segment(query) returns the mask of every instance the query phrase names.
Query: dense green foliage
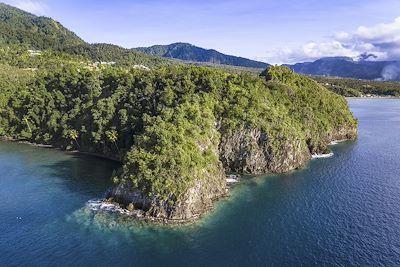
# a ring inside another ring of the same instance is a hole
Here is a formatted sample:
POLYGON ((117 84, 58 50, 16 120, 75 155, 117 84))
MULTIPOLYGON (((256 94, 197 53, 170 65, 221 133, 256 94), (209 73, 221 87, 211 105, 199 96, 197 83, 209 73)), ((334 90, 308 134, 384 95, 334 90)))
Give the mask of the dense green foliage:
POLYGON ((27 53, 27 50, 42 50, 64 56, 68 54, 72 57, 80 57, 94 61, 115 62, 115 64, 121 66, 144 65, 150 67, 172 64, 169 60, 147 55, 141 52, 108 44, 88 44, 72 32, 64 27, 58 22, 46 17, 39 17, 8 5, 0 3, 0 47, 7 50, 7 47, 27 53))
POLYGON ((2 3, 0 3, 0 45, 18 45, 23 46, 29 49, 37 49, 41 50, 46 49, 52 49, 60 51, 67 47, 83 44, 85 42, 72 32, 65 28, 59 23, 49 18, 43 17, 39 17, 2 3))
POLYGON ((73 47, 69 47, 64 50, 65 52, 73 55, 84 56, 85 58, 89 58, 93 61, 98 62, 115 62, 115 66, 120 66, 127 67, 135 65, 143 65, 150 68, 159 66, 177 64, 179 63, 157 57, 146 55, 145 53, 134 50, 128 49, 123 48, 115 45, 107 44, 83 44, 73 47))
POLYGON ((327 133, 331 133, 338 129, 352 125, 356 125, 356 122, 347 107, 347 101, 342 97, 330 92, 324 87, 318 84, 310 78, 300 75, 285 67, 275 67, 267 69, 263 74, 270 81, 269 85, 273 88, 277 88, 274 91, 275 101, 284 106, 286 110, 288 117, 296 122, 297 126, 297 131, 303 134, 311 150, 324 147, 324 137, 327 133))
POLYGON ((136 188, 159 199, 175 201, 198 179, 207 179, 217 173, 220 165, 217 151, 221 133, 247 128, 260 128, 270 136, 274 151, 279 151, 281 142, 291 137, 309 141, 312 146, 322 145, 324 135, 337 128, 354 125, 355 121, 349 112, 345 100, 314 82, 285 68, 275 67, 268 70, 268 80, 248 73, 234 74, 202 67, 179 66, 163 67, 152 71, 111 67, 90 68, 75 62, 50 69, 43 68, 32 72, 4 66, 4 80, 0 89, 2 108, 0 112, 1 134, 35 142, 55 145, 67 149, 76 149, 124 160, 124 166, 114 182, 130 182, 136 188), (18 83, 9 83, 13 79, 18 79, 18 83))
POLYGON ((152 55, 161 57, 172 58, 186 61, 195 62, 203 62, 213 64, 218 64, 234 66, 253 68, 266 68, 269 64, 241 57, 238 57, 224 54, 212 49, 206 49, 202 48, 186 43, 174 43, 169 45, 158 45, 147 47, 135 48, 138 50, 146 53, 152 55))
POLYGON ((400 97, 400 82, 374 81, 364 80, 360 80, 344 78, 315 77, 313 77, 316 81, 325 86, 332 91, 338 94, 349 97, 357 97, 369 95, 374 96, 387 96, 400 97))

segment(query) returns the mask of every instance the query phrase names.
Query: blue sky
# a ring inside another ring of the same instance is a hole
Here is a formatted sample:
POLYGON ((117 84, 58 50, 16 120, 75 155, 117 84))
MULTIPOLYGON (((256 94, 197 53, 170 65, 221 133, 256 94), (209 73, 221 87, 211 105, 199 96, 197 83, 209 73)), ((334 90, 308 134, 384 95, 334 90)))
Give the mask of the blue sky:
POLYGON ((400 57, 399 45, 400 41, 400 20, 395 19, 400 16, 400 0, 302 0, 254 0, 186 1, 172 0, 168 1, 156 0, 116 0, 112 1, 100 0, 79 1, 75 0, 8 0, 3 1, 36 14, 52 17, 76 33, 88 42, 104 42, 117 44, 127 48, 157 44, 167 44, 180 41, 187 42, 206 48, 213 48, 222 52, 275 63, 291 62, 311 60, 323 56, 348 56, 355 57, 361 53, 373 53, 377 59, 390 59, 400 57))

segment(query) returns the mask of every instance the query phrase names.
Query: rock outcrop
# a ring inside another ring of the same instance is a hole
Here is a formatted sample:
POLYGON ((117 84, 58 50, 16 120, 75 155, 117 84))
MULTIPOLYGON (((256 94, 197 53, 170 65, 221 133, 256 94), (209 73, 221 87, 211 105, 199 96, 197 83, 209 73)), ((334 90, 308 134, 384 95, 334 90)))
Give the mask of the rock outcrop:
POLYGON ((155 196, 147 196, 142 192, 132 189, 132 186, 129 182, 120 184, 108 191, 106 195, 106 199, 118 203, 127 209, 133 207, 140 210, 141 218, 150 221, 165 223, 182 223, 192 221, 198 218, 213 207, 213 202, 225 195, 227 191, 225 174, 221 166, 219 175, 208 176, 208 179, 195 179, 193 185, 180 197, 178 201, 171 204, 170 202, 160 200, 155 196))
POLYGON ((226 134, 222 134, 219 149, 219 158, 221 162, 221 170, 219 175, 211 177, 207 180, 195 179, 195 183, 185 192, 178 202, 171 205, 166 201, 160 201, 155 197, 149 197, 138 191, 132 191, 132 187, 130 183, 120 184, 108 192, 107 197, 110 198, 128 208, 129 205, 141 210, 144 218, 150 221, 155 221, 165 223, 183 223, 195 220, 213 207, 213 202, 226 194, 226 177, 224 172, 231 172, 245 174, 257 175, 269 173, 281 173, 300 168, 306 164, 311 158, 313 154, 322 154, 327 153, 331 150, 326 146, 333 141, 353 139, 357 137, 357 129, 350 127, 344 127, 326 134, 323 146, 318 148, 310 146, 304 139, 287 139, 277 150, 272 146, 267 133, 257 128, 241 130, 226 134))
POLYGON ((257 128, 245 129, 222 135, 222 139, 219 147, 220 151, 220 158, 227 172, 232 172, 257 175, 273 172, 280 173, 301 167, 305 162, 311 158, 311 154, 303 140, 295 139, 286 139, 277 151, 272 145, 268 134, 257 128))

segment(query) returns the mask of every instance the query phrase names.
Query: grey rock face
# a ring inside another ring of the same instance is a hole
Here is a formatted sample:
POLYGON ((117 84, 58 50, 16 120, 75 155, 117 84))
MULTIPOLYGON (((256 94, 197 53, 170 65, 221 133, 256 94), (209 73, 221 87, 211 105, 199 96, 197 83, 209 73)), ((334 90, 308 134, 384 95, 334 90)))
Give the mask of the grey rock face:
POLYGON ((285 140, 278 150, 274 149, 269 138, 267 133, 263 132, 259 129, 245 129, 222 136, 220 147, 220 159, 225 167, 226 171, 249 174, 253 174, 257 175, 272 172, 280 173, 295 169, 303 165, 311 156, 310 152, 302 140, 285 140))
POLYGON ((210 179, 196 179, 194 183, 177 202, 172 205, 165 201, 160 201, 155 197, 149 197, 138 191, 132 191, 132 187, 129 182, 120 184, 112 189, 107 193, 106 198, 112 198, 112 200, 127 207, 131 204, 135 207, 144 211, 144 218, 152 221, 156 221, 168 223, 174 223, 187 222, 195 219, 199 217, 207 211, 211 209, 215 200, 222 197, 226 194, 226 185, 225 174, 221 166, 219 175, 215 176, 210 176, 210 179))
POLYGON ((115 201, 127 206, 132 203, 134 207, 144 210, 145 218, 154 221, 169 223, 181 223, 195 220, 212 208, 213 201, 226 195, 226 177, 225 172, 231 172, 256 175, 268 173, 281 173, 302 167, 311 157, 315 153, 325 153, 329 151, 328 145, 331 141, 353 139, 357 137, 357 128, 343 128, 328 132, 322 139, 322 144, 314 144, 314 140, 309 141, 294 137, 281 137, 279 145, 274 144, 266 132, 256 128, 244 129, 226 133, 221 133, 221 137, 218 151, 220 162, 218 168, 219 174, 207 175, 208 179, 194 179, 194 184, 172 205, 165 201, 160 201, 156 198, 149 197, 138 191, 133 191, 129 183, 118 185, 109 192, 108 197, 112 197, 115 201))

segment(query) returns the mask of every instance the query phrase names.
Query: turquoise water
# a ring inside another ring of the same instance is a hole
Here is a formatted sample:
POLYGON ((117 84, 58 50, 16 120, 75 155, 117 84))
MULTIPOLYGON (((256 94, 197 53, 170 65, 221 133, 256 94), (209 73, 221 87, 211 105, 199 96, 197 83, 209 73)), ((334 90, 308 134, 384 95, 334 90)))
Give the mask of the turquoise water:
POLYGON ((248 179, 234 189, 231 198, 220 201, 213 212, 198 224, 177 227, 149 226, 133 222, 111 214, 94 212, 85 207, 87 201, 101 197, 110 184, 109 178, 113 169, 118 168, 117 164, 97 158, 67 154, 58 151, 18 144, 0 143, 0 266, 271 266, 320 266, 324 265, 335 266, 400 266, 400 100, 372 100, 350 100, 351 109, 359 120, 359 139, 334 146, 334 157, 314 160, 303 170, 283 175, 273 175, 248 179))

